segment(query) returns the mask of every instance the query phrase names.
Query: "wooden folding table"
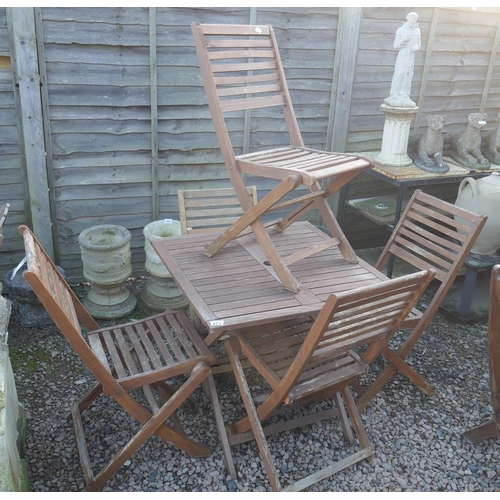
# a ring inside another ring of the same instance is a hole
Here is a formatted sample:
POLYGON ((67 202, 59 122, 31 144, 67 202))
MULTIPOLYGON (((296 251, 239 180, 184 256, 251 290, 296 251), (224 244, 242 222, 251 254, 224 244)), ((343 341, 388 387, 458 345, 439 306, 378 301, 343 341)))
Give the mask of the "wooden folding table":
MULTIPOLYGON (((290 266, 291 271, 300 284, 300 291, 296 293, 286 290, 269 264, 254 235, 243 236, 231 242, 212 257, 208 257, 202 254, 204 247, 213 240, 213 233, 170 237, 152 242, 153 247, 190 303, 194 311, 206 326, 209 333, 204 342, 209 346, 228 330, 269 323, 303 315, 318 314, 329 294, 380 282, 389 279, 360 258, 356 264, 347 262, 336 246, 310 256, 290 266)), ((324 243, 330 237, 309 222, 296 222, 283 232, 268 229, 270 237, 283 256, 291 255, 299 250, 324 243)))

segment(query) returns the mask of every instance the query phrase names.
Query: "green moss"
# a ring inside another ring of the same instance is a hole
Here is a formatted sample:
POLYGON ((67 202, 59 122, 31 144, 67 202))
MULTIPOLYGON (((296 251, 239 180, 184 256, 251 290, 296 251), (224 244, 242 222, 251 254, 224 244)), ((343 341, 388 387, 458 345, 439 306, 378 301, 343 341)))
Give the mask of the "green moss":
POLYGON ((52 359, 51 353, 42 347, 38 346, 35 348, 26 350, 15 347, 11 347, 9 350, 9 356, 11 361, 12 367, 15 372, 21 372, 28 375, 34 373, 39 368, 41 363, 46 363, 52 359))

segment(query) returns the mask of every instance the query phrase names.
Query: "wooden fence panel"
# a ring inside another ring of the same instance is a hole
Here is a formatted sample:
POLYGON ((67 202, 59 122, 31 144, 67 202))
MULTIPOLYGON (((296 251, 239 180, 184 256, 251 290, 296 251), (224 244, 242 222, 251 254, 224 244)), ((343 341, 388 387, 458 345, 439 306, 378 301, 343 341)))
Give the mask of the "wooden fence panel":
MULTIPOLYGON (((446 131, 464 125, 468 115, 483 106, 488 115, 488 128, 496 126, 500 109, 500 56, 495 45, 499 35, 500 9, 482 9, 415 7, 363 7, 359 35, 350 41, 357 49, 351 99, 340 118, 344 123, 332 122, 332 112, 340 102, 336 92, 339 75, 337 47, 340 7, 177 8, 118 7, 94 8, 53 7, 40 9, 42 52, 42 68, 45 73, 45 123, 50 132, 47 145, 57 256, 71 281, 82 280, 78 234, 85 228, 97 224, 112 223, 126 226, 132 233, 131 247, 135 274, 144 274, 143 228, 158 212, 158 218, 178 218, 177 190, 231 186, 218 146, 201 79, 190 27, 191 22, 211 23, 270 24, 274 27, 299 125, 308 146, 322 149, 336 143, 328 135, 334 125, 345 129, 346 151, 377 151, 381 146, 384 116, 379 107, 389 92, 397 53, 393 47, 394 35, 412 9, 418 13, 422 44, 416 60, 411 96, 420 105, 416 131, 425 129, 427 114, 447 114, 446 131), (155 21, 154 37, 150 29, 151 19, 155 21)), ((17 224, 26 222, 24 199, 27 194, 17 136, 17 119, 11 73, 0 66, 0 100, 1 164, 0 203, 9 195, 12 205, 0 258, 0 277, 22 257, 22 243, 17 234, 17 224)), ((285 133, 281 123, 266 109, 230 118, 228 125, 237 152, 284 144, 285 133)), ((380 241, 382 232, 350 213, 348 236, 356 248, 380 241)), ((5 8, 0 8, 0 56, 9 54, 5 8)), ((261 198, 276 184, 272 181, 249 177, 261 198)), ((360 185, 353 184, 353 192, 369 195, 373 186, 360 178, 360 185)), ((314 224, 320 222, 315 213, 309 215, 314 224)))

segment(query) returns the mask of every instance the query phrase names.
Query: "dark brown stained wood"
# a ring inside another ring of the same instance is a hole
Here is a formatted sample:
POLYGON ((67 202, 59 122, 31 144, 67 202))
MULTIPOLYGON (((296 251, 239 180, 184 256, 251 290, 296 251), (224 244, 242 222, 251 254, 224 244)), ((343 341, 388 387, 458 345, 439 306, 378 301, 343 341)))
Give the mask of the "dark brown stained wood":
MULTIPOLYGON (((87 491, 100 490, 105 484, 145 441, 154 434, 195 457, 207 456, 211 451, 188 437, 175 413, 178 408, 211 374, 210 366, 215 364, 216 358, 208 351, 184 312, 170 310, 145 319, 111 327, 100 328, 80 302, 32 233, 25 225, 19 228, 24 240, 27 260, 27 269, 23 274, 40 301, 83 362, 96 378, 97 387, 73 406, 72 411, 79 451, 85 478, 87 491), (139 422, 140 428, 125 446, 114 455, 104 468, 94 476, 84 436, 81 414, 102 393, 112 398, 133 418, 139 422), (137 388, 142 388, 150 407, 150 411, 128 391, 137 388), (158 402, 150 386, 161 386, 168 396, 165 401, 158 402), (87 328, 88 344, 82 334, 80 322, 87 328), (175 423, 175 429, 164 424, 170 417, 175 423), (174 382, 179 375, 186 375, 187 379, 180 382, 174 382), (170 388, 166 381, 176 385, 176 389, 170 388)), ((232 477, 236 478, 222 419, 217 396, 212 382, 206 386, 212 405, 216 408, 215 415, 228 469, 232 477)))
MULTIPOLYGON (((451 287, 486 221, 486 216, 475 214, 427 194, 418 189, 414 193, 390 237, 377 262, 375 267, 382 272, 391 257, 399 258, 420 269, 438 268, 435 276, 441 283, 427 307, 397 351, 394 351, 386 345, 381 352, 390 362, 378 377, 360 397, 357 402, 358 408, 364 408, 398 370, 402 372, 425 392, 430 395, 435 394, 435 389, 421 377, 404 361, 425 331, 451 287), (413 239, 407 223, 408 219, 425 228, 425 232, 419 231, 417 237, 413 239), (442 242, 450 239, 453 241, 448 245, 442 242), (449 248, 454 249, 451 254, 449 248)), ((373 344, 363 356, 370 364, 380 352, 379 345, 373 344)))
MULTIPOLYGON (((277 432, 299 427, 307 423, 300 419, 287 418, 287 422, 274 423, 272 431, 262 426, 267 418, 281 414, 278 406, 292 404, 318 402, 334 395, 346 439, 352 444, 353 436, 349 429, 348 416, 358 438, 361 449, 336 463, 289 486, 285 490, 298 491, 362 459, 372 457, 374 452, 351 394, 347 386, 368 371, 368 365, 353 349, 358 346, 377 344, 379 349, 390 341, 435 275, 433 270, 426 270, 392 280, 382 281, 373 286, 354 288, 347 292, 331 294, 315 317, 303 317, 291 322, 268 323, 262 326, 229 330, 229 339, 225 341, 226 350, 237 382, 247 415, 227 427, 230 444, 245 441, 247 433, 251 430, 258 447, 273 490, 281 491, 281 485, 265 436, 277 432), (254 400, 240 360, 242 355, 270 385, 271 392, 254 400)), ((312 420, 317 422, 332 416, 331 412, 316 411, 312 420)))
POLYGON ((493 266, 491 274, 489 305, 488 334, 488 358, 490 387, 491 393, 491 402, 493 413, 493 417, 488 421, 463 433, 463 435, 469 442, 476 443, 494 437, 498 439, 500 435, 500 265, 493 266))

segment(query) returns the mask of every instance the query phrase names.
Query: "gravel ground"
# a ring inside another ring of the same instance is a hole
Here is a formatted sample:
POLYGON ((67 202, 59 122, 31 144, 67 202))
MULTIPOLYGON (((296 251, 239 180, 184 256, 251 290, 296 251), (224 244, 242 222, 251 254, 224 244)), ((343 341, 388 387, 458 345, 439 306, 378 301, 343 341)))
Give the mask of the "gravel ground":
MULTIPOLYGON (((479 492, 494 491, 500 489, 500 441, 491 439, 476 445, 469 444, 460 436, 463 432, 491 418, 487 349, 487 326, 484 322, 473 326, 458 325, 439 313, 408 359, 411 365, 437 388, 437 396, 428 397, 401 375, 396 374, 361 415, 368 435, 377 451, 375 464, 364 461, 310 487, 308 491, 380 492, 385 491, 416 491, 479 492)), ((70 407, 93 384, 93 378, 55 327, 20 328, 17 304, 14 300, 9 329, 9 344, 19 398, 26 410, 27 432, 24 452, 33 491, 78 491, 84 484, 71 420, 66 419, 70 407)), ((232 449, 238 476, 237 482, 227 476, 210 405, 202 390, 198 389, 178 413, 190 436, 208 445, 212 452, 206 459, 195 459, 153 436, 105 486, 104 491, 267 491, 270 487, 254 441, 237 446, 232 449)), ((268 441, 284 486, 357 450, 349 448, 343 438, 338 419, 272 436, 268 441)), ((96 472, 128 441, 138 426, 118 405, 102 397, 84 415, 90 454, 96 472)), ((233 377, 228 374, 215 376, 224 418, 228 423, 245 413, 233 377)), ((128 284, 136 294, 144 283, 136 279, 128 284)), ((375 363, 367 379, 373 378, 382 365, 375 363)), ((76 291, 80 295, 86 291, 80 286, 76 291)))

